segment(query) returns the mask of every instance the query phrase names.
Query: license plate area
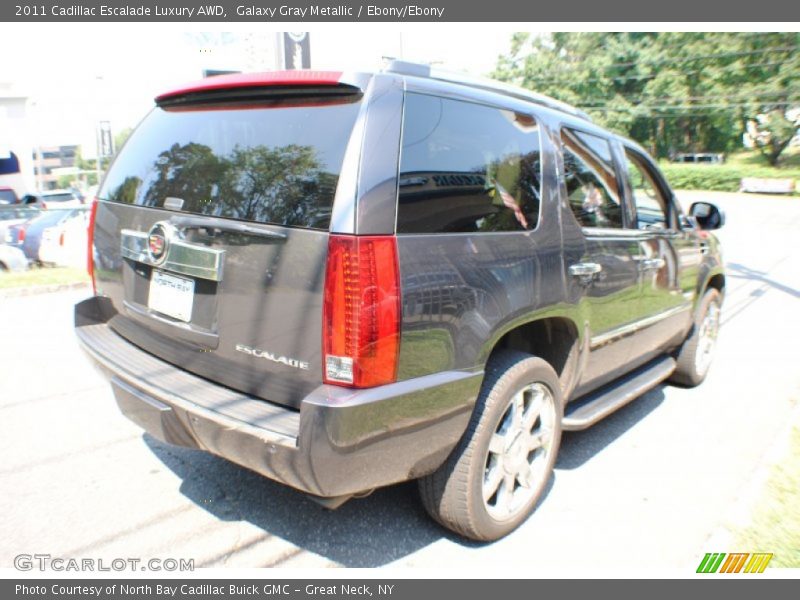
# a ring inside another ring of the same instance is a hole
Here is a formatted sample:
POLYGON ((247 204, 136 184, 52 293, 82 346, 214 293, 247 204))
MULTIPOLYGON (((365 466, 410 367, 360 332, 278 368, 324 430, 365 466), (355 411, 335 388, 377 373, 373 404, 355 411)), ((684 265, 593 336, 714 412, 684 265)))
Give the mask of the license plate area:
POLYGON ((151 275, 147 305, 149 309, 162 314, 187 323, 191 321, 195 294, 195 280, 169 274, 153 268, 151 275))

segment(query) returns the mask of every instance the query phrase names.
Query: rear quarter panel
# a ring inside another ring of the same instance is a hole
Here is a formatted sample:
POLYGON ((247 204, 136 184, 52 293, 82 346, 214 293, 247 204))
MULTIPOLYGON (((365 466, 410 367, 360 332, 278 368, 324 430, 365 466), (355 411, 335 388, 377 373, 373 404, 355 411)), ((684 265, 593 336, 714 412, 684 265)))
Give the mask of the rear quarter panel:
POLYGON ((542 202, 539 224, 534 230, 523 232, 438 234, 401 234, 397 236, 402 290, 402 333, 398 379, 405 379, 445 370, 482 370, 496 342, 510 329, 542 317, 565 316, 576 319, 575 306, 566 303, 561 230, 561 218, 554 150, 546 115, 526 107, 542 124, 542 202))

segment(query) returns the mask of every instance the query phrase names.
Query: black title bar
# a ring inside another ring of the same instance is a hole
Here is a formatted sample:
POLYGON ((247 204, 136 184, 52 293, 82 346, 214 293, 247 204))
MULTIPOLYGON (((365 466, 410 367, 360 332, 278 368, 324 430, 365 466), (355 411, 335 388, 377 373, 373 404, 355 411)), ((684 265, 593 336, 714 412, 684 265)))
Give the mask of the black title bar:
POLYGON ((37 22, 247 22, 255 23, 294 22, 554 22, 766 22, 786 23, 800 20, 800 3, 781 0, 702 2, 695 0, 658 0, 647 2, 640 0, 572 0, 568 2, 555 2, 547 0, 419 0, 410 2, 378 0, 340 0, 336 2, 316 2, 312 0, 211 0, 204 2, 185 0, 131 0, 127 3, 116 0, 32 0, 28 2, 11 0, 0 4, 0 21, 37 22))
POLYGON ((161 579, 42 579, 8 580, 0 581, 0 592, 3 598, 19 600, 349 600, 357 598, 367 600, 419 600, 425 598, 457 598, 461 600, 484 600, 488 598, 528 598, 539 595, 567 597, 612 595, 616 598, 647 598, 651 600, 672 600, 676 597, 685 598, 723 596, 728 600, 751 599, 754 595, 791 598, 792 580, 764 579, 719 578, 713 582, 706 578, 687 580, 532 580, 514 579, 484 580, 463 579, 453 580, 408 579, 271 579, 265 571, 265 579, 183 579, 179 580, 161 579))

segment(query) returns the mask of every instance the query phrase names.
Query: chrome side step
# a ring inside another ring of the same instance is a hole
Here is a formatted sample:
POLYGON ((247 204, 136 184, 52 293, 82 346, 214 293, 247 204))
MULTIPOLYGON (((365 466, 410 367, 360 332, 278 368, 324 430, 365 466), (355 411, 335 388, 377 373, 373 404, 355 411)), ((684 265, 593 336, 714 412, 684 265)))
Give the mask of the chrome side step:
POLYGON ((654 387, 671 375, 676 366, 675 360, 668 356, 664 356, 627 375, 616 382, 597 391, 576 402, 573 409, 567 404, 567 412, 562 422, 563 431, 578 431, 588 428, 654 387))

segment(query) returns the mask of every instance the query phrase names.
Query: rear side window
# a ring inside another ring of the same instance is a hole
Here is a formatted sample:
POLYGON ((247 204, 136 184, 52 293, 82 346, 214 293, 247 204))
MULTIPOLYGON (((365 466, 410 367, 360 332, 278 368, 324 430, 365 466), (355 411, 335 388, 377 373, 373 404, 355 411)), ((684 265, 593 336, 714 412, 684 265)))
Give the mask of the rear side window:
POLYGON ((16 195, 13 190, 4 190, 0 189, 0 204, 14 204, 17 200, 16 195))
POLYGON ((331 209, 345 150, 359 110, 359 102, 340 98, 334 101, 286 99, 260 102, 256 105, 207 105, 178 108, 155 108, 135 131, 114 163, 99 194, 102 199, 135 205, 165 208, 203 215, 298 227, 328 229, 331 209))
POLYGON ((569 129, 562 129, 562 139, 565 183, 568 200, 571 210, 582 227, 623 228, 623 213, 615 167, 608 141, 601 137, 569 129))
POLYGON ((487 232, 530 230, 535 228, 539 219, 541 158, 539 126, 531 115, 471 103, 417 94, 408 94, 406 98, 400 171, 397 231, 403 233, 487 232))

